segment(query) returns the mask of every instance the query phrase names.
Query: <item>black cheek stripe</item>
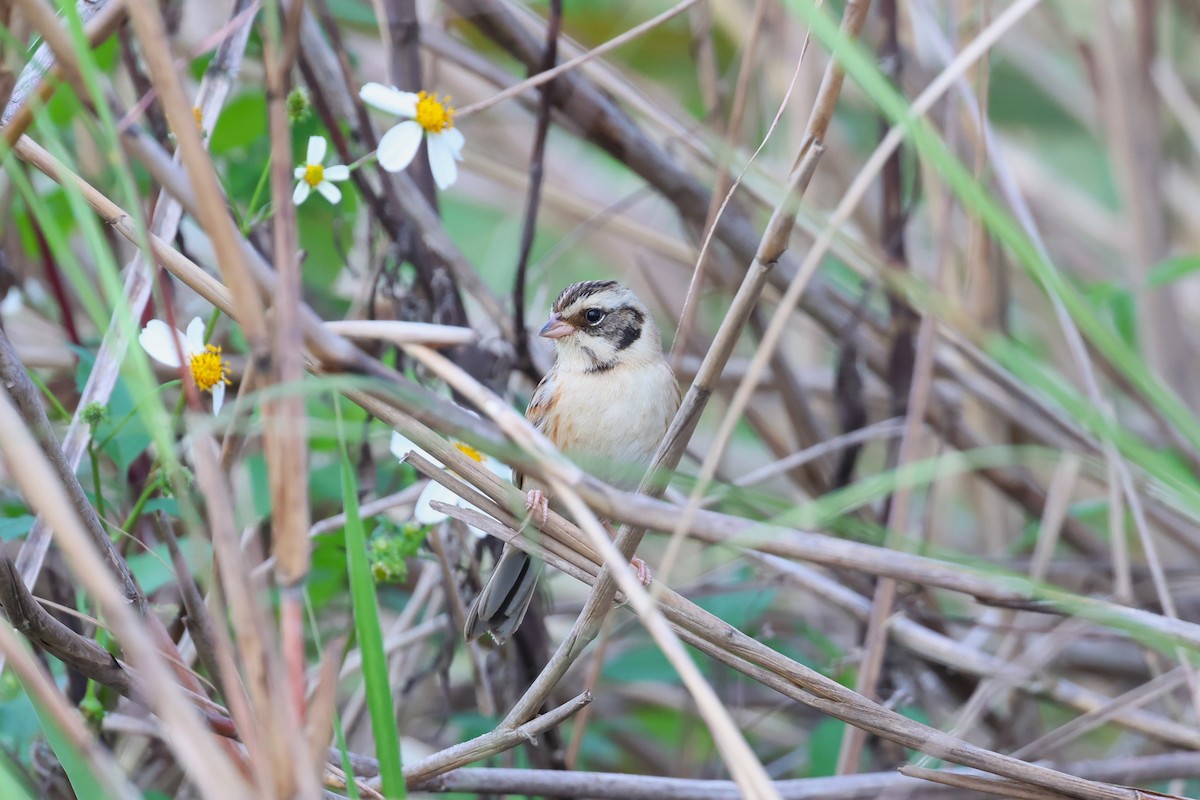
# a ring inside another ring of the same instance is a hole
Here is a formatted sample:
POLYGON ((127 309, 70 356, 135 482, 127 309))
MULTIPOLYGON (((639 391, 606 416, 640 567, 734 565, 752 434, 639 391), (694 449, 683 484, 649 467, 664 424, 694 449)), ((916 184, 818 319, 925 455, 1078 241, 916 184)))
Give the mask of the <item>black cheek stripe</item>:
POLYGON ((618 340, 615 348, 619 351, 626 349, 636 342, 641 337, 641 325, 636 323, 623 327, 620 331, 618 340))

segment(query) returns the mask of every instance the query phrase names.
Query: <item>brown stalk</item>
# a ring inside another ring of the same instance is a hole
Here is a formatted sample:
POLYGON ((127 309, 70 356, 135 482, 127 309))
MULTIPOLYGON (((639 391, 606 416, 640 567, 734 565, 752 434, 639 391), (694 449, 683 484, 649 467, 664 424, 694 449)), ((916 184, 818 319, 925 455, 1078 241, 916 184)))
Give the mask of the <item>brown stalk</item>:
MULTIPOLYGON (((680 313, 671 355, 672 367, 677 370, 694 323, 697 305, 703 288, 705 271, 711 254, 707 245, 718 214, 723 211, 731 196, 727 196, 732 184, 729 170, 743 124, 751 77, 756 74, 755 61, 758 56, 757 47, 762 30, 766 4, 763 0, 756 0, 751 15, 728 120, 725 126, 723 145, 716 168, 716 178, 702 231, 705 235, 705 246, 701 248, 680 313)), ((702 8, 707 15, 707 3, 702 3, 692 15, 694 21, 702 8)), ((706 64, 700 63, 697 68, 704 74, 706 64)), ((708 49, 711 58, 711 39, 707 39, 708 49)), ((803 50, 797 64, 802 62, 804 55, 803 50)))
MULTIPOLYGON (((310 568, 307 415, 300 384, 305 372, 303 340, 299 311, 302 292, 297 238, 295 205, 290 201, 293 187, 291 141, 291 130, 285 105, 289 84, 289 76, 298 41, 301 4, 295 2, 284 11, 281 6, 273 9, 279 18, 266 21, 263 41, 271 148, 270 182, 274 213, 273 222, 274 268, 278 278, 271 305, 272 316, 270 373, 265 377, 280 390, 262 403, 264 449, 269 471, 272 514, 272 546, 277 580, 281 588, 279 628, 280 644, 296 724, 305 718, 306 686, 302 585, 310 568)), ((296 755, 280 748, 275 751, 277 773, 282 776, 283 759, 296 755)), ((286 735, 278 727, 270 738, 286 735)))
POLYGON ((1028 757, 1033 753, 1044 754, 1051 753, 1067 744, 1092 731, 1130 710, 1167 696, 1189 679, 1187 666, 1181 666, 1134 688, 1098 707, 1024 744, 1012 753, 1016 757, 1028 757))
POLYGON ((252 357, 267 365, 270 358, 263 304, 237 233, 226 209, 226 202, 196 124, 193 111, 194 105, 185 95, 168 47, 169 39, 159 9, 149 0, 127 0, 131 20, 161 104, 178 142, 179 152, 197 198, 198 219, 212 240, 221 273, 229 285, 238 311, 238 320, 245 334, 252 357))
MULTIPOLYGON (((933 321, 927 314, 921 317, 922 348, 919 355, 915 352, 914 331, 918 314, 897 294, 888 294, 892 342, 889 357, 888 383, 891 394, 890 415, 905 417, 905 429, 901 439, 888 442, 888 467, 894 468, 907 464, 915 457, 916 439, 920 435, 932 379, 933 321)), ((881 248, 885 254, 887 269, 910 272, 906 251, 907 212, 904 206, 902 152, 894 149, 881 170, 882 191, 881 248)), ((893 611, 897 586, 893 579, 883 577, 876 585, 871 612, 863 640, 863 657, 856 677, 855 690, 875 700, 889 637, 884 629, 893 611)), ((895 85, 902 86, 903 55, 899 43, 899 20, 896 0, 880 0, 878 8, 886 29, 879 55, 885 76, 895 85)), ((842 740, 838 757, 837 774, 849 774, 858 771, 866 739, 864 732, 857 728, 848 730, 842 740)), ((888 532, 902 533, 907 530, 910 488, 901 486, 885 503, 885 522, 888 532)), ((886 120, 880 119, 881 135, 886 135, 886 120)))
MULTIPOLYGON (((514 323, 517 368, 530 374, 534 379, 538 379, 529 350, 529 334, 525 318, 526 290, 526 276, 535 234, 545 168, 545 148, 552 108, 552 95, 555 85, 551 82, 540 88, 535 123, 534 137, 530 158, 528 184, 513 291, 514 323)), ((553 68, 557 60, 557 44, 562 21, 562 0, 550 0, 547 24, 545 52, 541 66, 543 72, 553 68)))
POLYGON ((102 745, 87 726, 78 710, 72 707, 56 686, 54 680, 45 667, 34 658, 27 646, 7 623, 0 622, 0 649, 30 698, 36 700, 40 709, 53 719, 58 731, 84 758, 89 773, 114 799, 131 800, 141 797, 141 793, 134 787, 116 762, 111 752, 102 745))
MULTIPOLYGON (((731 781, 672 778, 618 773, 574 772, 522 769, 486 768, 459 768, 413 787, 422 791, 476 793, 490 792, 535 795, 585 796, 606 800, 739 800, 737 787, 731 781)), ((784 800, 914 800, 918 798, 964 798, 963 793, 956 788, 915 779, 903 774, 914 767, 905 767, 898 771, 777 781, 776 785, 784 800)), ((1097 780, 1144 782, 1192 777, 1200 770, 1200 756, 1193 753, 1164 754, 1061 764, 1063 770, 1097 780)), ((937 770, 938 775, 953 774, 954 770, 937 770)))
POLYGON ((203 728, 145 627, 145 618, 130 607, 118 583, 107 570, 98 570, 93 567, 102 557, 87 533, 64 488, 17 413, 7 391, 0 387, 0 454, 10 466, 10 471, 30 506, 46 516, 56 533, 56 539, 73 573, 103 612, 132 662, 143 677, 147 697, 156 713, 174 731, 170 745, 184 768, 193 778, 202 796, 215 800, 251 797, 249 790, 235 767, 203 728), (21 464, 20 470, 11 470, 12 464, 21 464))
MULTIPOLYGON (((146 599, 124 560, 114 546, 77 477, 65 457, 47 417, 41 394, 34 385, 6 334, 0 329, 0 381, 19 409, 24 424, 37 441, 53 468, 57 479, 68 495, 73 509, 84 524, 86 532, 112 574, 120 583, 124 597, 139 614, 146 615, 146 599)), ((25 586, 32 586, 32 579, 25 586)))
MULTIPOLYGON (((824 146, 815 136, 802 144, 802 155, 790 179, 784 201, 776 208, 752 263, 693 384, 652 460, 650 475, 662 469, 673 469, 678 462, 711 392, 709 387, 724 367, 740 334, 741 327, 754 305, 770 271, 786 245, 799 200, 813 173, 824 146)), ((607 563, 575 624, 539 677, 509 714, 509 725, 527 717, 542 703, 586 644, 596 635, 618 588, 611 573, 612 565, 607 563)), ((829 78, 813 115, 809 131, 824 132, 840 87, 840 79, 829 78)), ((641 540, 645 530, 626 527, 617 534, 616 547, 623 561, 631 557, 641 540)), ((847 17, 853 17, 853 4, 847 6, 847 17)), ((642 490, 651 486, 644 481, 642 490)))
MULTIPOLYGON (((527 79, 504 90, 489 98, 458 109, 456 117, 465 118, 512 98, 530 89, 540 86, 577 69, 581 65, 625 44, 659 26, 685 11, 701 0, 681 0, 669 9, 577 57, 568 60, 551 69, 538 72, 527 79)), ((479 4, 480 0, 452 0, 451 5, 457 8, 460 14, 477 24, 485 22, 478 17, 508 13, 496 7, 485 8, 479 4)))
POLYGON ((404 770, 406 781, 410 786, 417 784, 441 773, 510 749, 526 742, 535 742, 537 736, 563 723, 592 700, 591 694, 585 692, 516 728, 502 727, 483 735, 461 743, 405 766, 404 770))
POLYGON ((1057 792, 1034 789, 1009 781, 987 777, 955 774, 905 764, 899 771, 906 776, 918 778, 937 784, 984 793, 1000 797, 1013 798, 1017 800, 1062 800, 1068 796, 1057 792))
POLYGON ((1150 270, 1169 255, 1163 190, 1164 166, 1161 104, 1150 72, 1157 58, 1155 21, 1151 2, 1138 0, 1132 4, 1132 30, 1118 30, 1110 8, 1098 8, 1096 55, 1098 64, 1097 89, 1116 180, 1121 194, 1122 216, 1130 233, 1125 256, 1134 276, 1132 282, 1139 310, 1139 341, 1152 369, 1194 410, 1200 409, 1200 384, 1194 369, 1196 350, 1190 339, 1177 333, 1187 327, 1173 292, 1152 288, 1145 279, 1150 270))
POLYGON ((290 696, 291 686, 277 678, 283 673, 282 659, 271 632, 271 623, 255 592, 257 586, 250 576, 250 561, 239 540, 233 517, 233 502, 226 477, 219 472, 218 451, 212 437, 192 428, 197 483, 204 498, 216 563, 237 645, 236 651, 244 678, 242 684, 252 712, 252 719, 239 720, 239 732, 247 747, 259 791, 274 796, 318 797, 316 774, 306 769, 305 740, 294 735, 303 728, 300 714, 290 696))
POLYGON ((720 101, 719 79, 714 39, 712 31, 713 23, 709 0, 704 0, 692 8, 689 18, 692 41, 691 49, 696 62, 696 70, 703 101, 704 115, 707 119, 714 114, 720 101))
POLYGON ((47 612, 21 581, 12 560, 5 555, 0 555, 0 606, 15 630, 77 672, 134 699, 140 700, 142 693, 134 677, 106 650, 93 640, 74 631, 47 612))
MULTIPOLYGON (((648 631, 696 701, 698 712, 708 726, 717 748, 730 772, 750 798, 772 798, 776 796, 765 771, 708 682, 701 674, 667 624, 655 604, 597 518, 573 487, 559 478, 561 472, 578 472, 578 468, 564 469, 565 465, 545 458, 543 463, 556 468, 545 473, 550 492, 562 502, 587 536, 592 546, 602 554, 605 566, 597 583, 603 582, 605 573, 611 571, 613 581, 626 595, 648 631)), ((406 350, 484 413, 493 419, 503 431, 515 440, 530 439, 538 449, 546 449, 540 433, 501 400, 455 365, 434 351, 411 344, 406 350)), ((553 673, 546 669, 534 684, 547 698, 546 676, 553 673)), ((501 727, 514 728, 521 723, 511 711, 501 727)), ((578 654, 565 645, 560 645, 559 653, 570 652, 571 661, 578 654)), ((604 602, 611 603, 616 591, 615 585, 604 602)), ((525 696, 537 694, 532 688, 525 696)))
MULTIPOLYGON (((54 78, 65 76, 74 87, 83 87, 78 61, 72 57, 62 61, 62 53, 73 53, 74 46, 70 36, 48 4, 34 0, 14 0, 45 39, 23 71, 10 97, 6 99, 4 110, 0 123, 4 128, 4 141, 8 148, 12 147, 32 122, 35 107, 47 102, 57 87, 54 78)), ((124 19, 125 11, 124 0, 104 0, 104 2, 77 4, 77 12, 84 25, 85 36, 92 42, 102 41, 112 34, 124 19)), ((80 91, 81 101, 88 96, 86 91, 80 91)))
MULTIPOLYGON (((582 75, 573 72, 563 75, 563 91, 556 100, 559 112, 574 123, 581 136, 625 163, 675 206, 683 219, 696 226, 702 225, 711 199, 707 191, 628 117, 610 96, 582 75)), ((993 382, 1003 386, 1004 400, 992 395, 992 409, 1024 434, 1055 447, 1072 446, 1079 441, 1098 453, 1100 447, 1089 434, 960 338, 950 337, 950 350, 939 344, 937 356, 937 373, 949 375, 973 392, 985 389, 974 375, 962 369, 958 354, 964 355, 993 382)), ((456 8, 493 40, 529 68, 533 68, 541 52, 538 38, 524 29, 511 14, 478 0, 458 0, 456 8)), ((844 324, 847 302, 816 277, 801 300, 805 312, 826 330, 835 334, 844 324)), ((1019 468, 985 470, 982 474, 1029 513, 1040 516, 1044 497, 1033 478, 1019 468)), ((751 262, 761 239, 747 216, 731 208, 717 222, 714 235, 738 258, 751 262)), ((957 448, 965 450, 986 444, 957 420, 955 404, 936 394, 931 400, 929 419, 957 448)), ((661 121, 678 140, 702 159, 711 160, 707 152, 686 135, 687 128, 654 112, 647 118, 661 121)), ((987 47, 1029 9, 1025 7, 1007 9, 985 33, 987 47)), ((1155 520, 1168 520, 1172 534, 1187 540, 1192 528, 1156 501, 1152 507, 1155 520)), ((796 260, 786 253, 768 282, 785 289, 788 277, 800 267, 796 260)), ((477 58, 462 62, 489 81, 502 82, 496 72, 479 65, 477 58)), ((874 372, 886 374, 886 354, 881 350, 867 358, 874 372)), ((842 248, 837 252, 844 257, 861 258, 860 254, 842 248)), ((815 237, 822 227, 802 220, 815 237)), ((953 53, 947 50, 946 63, 954 63, 953 53)), ((1075 534, 1078 527, 1072 521, 1067 531, 1075 534)), ((1030 219, 1027 211, 1021 218, 1023 225, 1030 219)))
POLYGON ((215 685, 223 690, 230 689, 232 676, 224 674, 224 661, 232 657, 226 652, 224 660, 218 654, 225 641, 217 635, 213 619, 175 535, 172 522, 160 512, 158 531, 168 548, 184 610, 184 622, 195 646, 195 652, 215 685))
MULTIPOLYGON (((966 743, 953 736, 921 724, 882 707, 832 680, 768 648, 663 586, 659 594, 662 611, 683 640, 720 661, 787 696, 859 727, 927 754, 1079 798, 1137 798, 1132 790, 1085 781, 966 743)), ((473 483, 486 474, 495 488, 518 495, 514 488, 501 486, 496 478, 476 464, 474 469, 462 474, 473 483)), ((480 516, 464 509, 458 509, 455 515, 476 523, 480 516)), ((448 472, 444 477, 445 485, 462 486, 462 479, 448 472)), ((524 547, 528 541, 513 533, 508 539, 516 546, 524 547)))
MULTIPOLYGON (((1024 669, 993 654, 973 647, 920 624, 902 611, 889 617, 887 632, 895 641, 916 656, 954 670, 983 678, 1001 677, 1022 691, 1044 697, 1087 715, 1110 704, 1112 699, 1069 680, 1024 669)), ((811 567, 769 555, 751 554, 751 558, 785 577, 786 581, 845 611, 861 622, 867 622, 873 607, 872 601, 811 567)), ((1108 715, 1107 720, 1174 747, 1190 750, 1200 749, 1200 731, 1151 713, 1129 708, 1122 708, 1108 715)))
MULTIPOLYGON (((119 368, 129 343, 123 313, 118 311, 106 332, 96 357, 95 367, 90 374, 63 442, 63 449, 68 465, 77 469, 91 436, 91 428, 80 419, 79 411, 93 403, 106 404, 116 384, 119 368)), ((212 129, 239 70, 249 32, 248 24, 234 30, 218 47, 198 91, 197 100, 205 130, 212 129)), ((124 295, 128 316, 134 319, 140 318, 148 302, 152 286, 152 268, 139 252, 127 274, 124 295)), ((29 533, 17 559, 17 564, 27 585, 31 585, 41 568, 50 540, 50 531, 40 518, 29 533)), ((183 210, 164 190, 156 196, 150 234, 169 241, 175 237, 183 210)), ((243 12, 251 0, 238 0, 232 12, 234 17, 243 12)), ((88 39, 97 44, 104 31, 97 31, 97 37, 88 39)), ((116 7, 117 2, 109 2, 106 7, 116 7)))
MULTIPOLYGON (((798 210, 824 148, 825 139, 840 93, 845 73, 836 61, 831 61, 826 70, 799 149, 795 167, 785 189, 783 200, 774 208, 754 258, 693 384, 652 462, 652 469, 674 469, 707 403, 711 384, 723 369, 748 315, 754 307, 769 275, 787 250, 798 210)), ((849 39, 857 37, 865 21, 870 0, 853 0, 845 5, 841 26, 842 33, 849 39)), ((690 513, 686 508, 677 524, 672 526, 672 540, 661 568, 664 574, 669 572, 688 529, 690 513)), ((699 481, 689 500, 689 508, 698 502, 716 467, 716 460, 710 453, 703 463, 699 481)))
POLYGON ((333 737, 339 667, 344 654, 345 638, 340 638, 327 645, 321 657, 319 672, 315 685, 307 702, 308 714, 304 721, 308 752, 308 764, 321 765, 333 737))
MULTIPOLYGON (((893 127, 861 169, 841 200, 830 221, 806 256, 805 261, 793 277, 767 330, 746 374, 734 395, 703 461, 698 481, 691 493, 684 513, 671 528, 681 534, 689 529, 692 514, 713 477, 716 467, 773 351, 777 349, 788 323, 790 314, 807 288, 821 259, 827 251, 839 227, 846 221, 865 193, 870 182, 902 140, 902 127, 893 127)), ((991 39, 1006 29, 1001 20, 1011 26, 1019 16, 1020 7, 1013 7, 1017 11, 1012 10, 968 46, 956 59, 912 104, 913 113, 924 114, 968 64, 983 55, 991 39)))

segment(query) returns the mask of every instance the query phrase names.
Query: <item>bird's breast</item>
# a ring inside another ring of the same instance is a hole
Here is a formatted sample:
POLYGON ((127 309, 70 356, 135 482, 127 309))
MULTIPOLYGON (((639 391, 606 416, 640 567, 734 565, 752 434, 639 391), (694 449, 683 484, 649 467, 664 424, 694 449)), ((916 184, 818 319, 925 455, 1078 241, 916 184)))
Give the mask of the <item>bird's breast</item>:
POLYGON ((619 368, 600 373, 560 376, 555 386, 556 399, 543 424, 543 432, 566 454, 590 472, 618 486, 635 486, 678 407, 678 391, 670 368, 664 362, 633 369, 619 368))

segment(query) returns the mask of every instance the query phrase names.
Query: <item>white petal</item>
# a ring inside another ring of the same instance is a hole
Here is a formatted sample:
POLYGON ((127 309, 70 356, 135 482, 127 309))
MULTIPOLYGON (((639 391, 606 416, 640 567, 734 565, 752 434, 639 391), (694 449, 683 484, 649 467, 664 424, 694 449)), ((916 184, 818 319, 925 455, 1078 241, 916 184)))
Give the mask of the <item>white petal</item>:
POLYGON ((306 165, 319 165, 323 163, 327 150, 327 143, 323 136, 310 136, 308 144, 306 158, 306 165))
POLYGON ((465 138, 459 129, 455 128, 449 128, 438 135, 443 138, 453 153, 456 160, 462 161, 461 152, 465 144, 465 138))
POLYGON ((408 452, 412 451, 417 453, 436 464, 440 468, 444 468, 444 464, 403 435, 397 431, 393 431, 389 448, 391 453, 399 460, 403 460, 408 452))
POLYGON ((373 82, 364 85, 360 91, 360 98, 367 104, 384 111, 395 115, 410 118, 416 115, 417 95, 413 93, 403 92, 395 88, 373 82))
POLYGON ((446 519, 447 515, 432 508, 430 502, 434 500, 451 505, 459 505, 461 502, 459 498, 447 489, 434 481, 430 481, 421 494, 414 509, 414 519, 421 524, 429 524, 446 519))
POLYGON ((332 204, 336 204, 340 201, 342 194, 340 190, 332 183, 328 181, 322 181, 316 188, 321 195, 332 204))
POLYGON ((406 168, 417 152, 424 130, 417 122, 411 120, 400 123, 392 128, 381 138, 377 152, 379 163, 384 170, 390 172, 397 172, 406 168))
POLYGON ((330 166, 324 169, 323 173, 325 180, 332 181, 344 181, 350 178, 350 174, 349 167, 344 165, 330 166))
POLYGON ((499 477, 506 482, 511 482, 512 478, 512 468, 495 458, 485 457, 484 464, 488 470, 499 477))
POLYGON ((212 387, 212 412, 215 416, 219 414, 223 404, 226 391, 226 384, 222 381, 220 381, 212 387))
POLYGON ((205 343, 204 336, 206 327, 204 321, 199 317, 194 317, 189 323, 186 330, 186 338, 187 348, 185 352, 189 356, 200 353, 205 352, 205 343))
POLYGON ((139 334, 139 342, 145 351, 155 360, 169 367, 176 368, 180 367, 180 352, 187 353, 186 343, 182 333, 173 329, 161 320, 151 319, 139 334))
POLYGON ((303 179, 307 172, 307 166, 297 166, 294 170, 294 177, 297 179, 303 179))
POLYGON ((299 181, 293 194, 293 202, 297 206, 305 202, 311 191, 311 187, 306 180, 302 180, 299 181))
POLYGON ((444 190, 453 184, 457 177, 457 170, 454 153, 447 142, 444 134, 429 136, 427 146, 432 175, 439 189, 444 190))
POLYGON ((0 303, 0 315, 7 316, 17 313, 24 305, 24 294, 20 288, 13 286, 8 291, 4 298, 0 303))

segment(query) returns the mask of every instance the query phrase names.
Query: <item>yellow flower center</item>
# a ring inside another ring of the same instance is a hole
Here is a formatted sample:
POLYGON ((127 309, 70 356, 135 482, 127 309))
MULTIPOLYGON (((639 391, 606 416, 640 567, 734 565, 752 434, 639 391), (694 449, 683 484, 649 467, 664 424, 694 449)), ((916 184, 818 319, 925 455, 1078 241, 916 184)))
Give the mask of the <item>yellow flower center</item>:
POLYGON ((454 445, 457 449, 465 455, 478 463, 482 463, 484 457, 481 452, 462 442, 456 442, 454 445))
POLYGON ((211 392, 214 386, 220 383, 230 384, 227 376, 228 364, 221 359, 222 351, 221 347, 208 344, 203 352, 192 354, 190 361, 190 370, 197 386, 204 391, 211 392))
POLYGON ((324 178, 324 169, 322 165, 307 165, 305 170, 304 181, 314 188, 323 182, 324 178))
POLYGON ((196 122, 197 127, 203 132, 203 113, 200 107, 192 107, 193 115, 196 122))
POLYGON ((415 119, 427 133, 440 133, 445 130, 453 127, 454 108, 449 104, 450 96, 446 96, 444 101, 439 100, 436 95, 420 91, 418 97, 415 119))

